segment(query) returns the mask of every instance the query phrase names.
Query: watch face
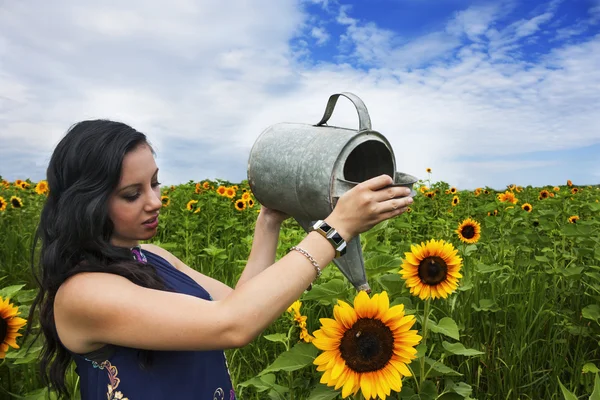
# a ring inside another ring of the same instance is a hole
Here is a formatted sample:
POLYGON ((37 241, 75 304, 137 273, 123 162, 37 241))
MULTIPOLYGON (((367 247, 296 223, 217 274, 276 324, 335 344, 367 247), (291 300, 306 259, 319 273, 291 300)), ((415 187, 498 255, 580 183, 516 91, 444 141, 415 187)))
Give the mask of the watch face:
POLYGON ((341 244, 344 240, 339 233, 336 232, 336 233, 331 236, 330 237, 334 240, 337 245, 341 244))

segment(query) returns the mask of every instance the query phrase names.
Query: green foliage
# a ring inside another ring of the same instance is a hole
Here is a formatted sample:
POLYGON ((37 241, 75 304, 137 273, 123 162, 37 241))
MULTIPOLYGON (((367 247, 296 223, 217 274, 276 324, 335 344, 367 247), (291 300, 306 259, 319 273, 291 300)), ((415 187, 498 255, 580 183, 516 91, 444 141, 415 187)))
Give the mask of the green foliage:
MULTIPOLYGON (((415 377, 404 377, 402 392, 391 397, 402 399, 567 399, 588 398, 596 400, 600 397, 600 265, 600 226, 598 220, 600 192, 596 187, 581 187, 575 195, 564 185, 556 191, 551 187, 514 190, 518 204, 501 203, 493 189, 487 188, 488 194, 457 190, 460 204, 454 206, 447 182, 421 182, 436 194, 431 199, 418 192, 410 212, 379 225, 361 236, 366 271, 373 293, 387 291, 391 305, 404 304, 406 312, 417 316, 416 328, 422 336, 427 321, 427 340, 418 347, 418 358, 409 365, 415 377), (398 271, 410 246, 433 238, 449 241, 458 249, 463 261, 458 291, 445 300, 434 300, 424 319, 425 302, 411 295, 398 271), (478 243, 467 245, 460 242, 455 232, 460 222, 469 216, 481 224, 482 236, 478 243), (539 200, 540 192, 545 189, 555 196, 539 200), (530 214, 521 208, 523 202, 533 205, 530 214), (570 216, 579 216, 575 224, 569 222, 570 216)), ((233 286, 242 272, 250 250, 258 205, 237 211, 232 200, 240 197, 248 183, 240 184, 233 199, 222 196, 215 191, 220 185, 231 186, 230 182, 210 181, 211 189, 197 191, 194 182, 163 190, 171 203, 162 209, 159 230, 152 242, 166 248, 193 268, 233 286), (191 212, 185 207, 191 199, 199 201, 191 212)), ((299 329, 286 312, 251 344, 243 348, 226 350, 232 377, 239 399, 296 399, 325 400, 341 398, 340 391, 319 383, 321 375, 312 363, 318 352, 315 346, 299 341, 299 329)), ((22 316, 27 314, 35 293, 35 281, 30 272, 30 252, 39 215, 45 196, 36 194, 31 183, 28 189, 0 186, 0 196, 7 200, 15 194, 23 200, 23 208, 0 211, 0 295, 18 305, 22 316)), ((47 395, 37 375, 37 358, 42 344, 31 337, 17 349, 10 349, 0 365, 0 397, 38 399, 47 395)), ((356 292, 333 264, 301 299, 308 331, 312 332, 320 327, 319 318, 332 318, 333 307, 339 299, 351 303, 356 292)), ((291 218, 283 224, 277 256, 282 256, 306 234, 291 218)), ((72 367, 67 376, 73 399, 78 398, 76 373, 72 367)), ((35 334, 40 329, 36 321, 30 321, 35 334)))

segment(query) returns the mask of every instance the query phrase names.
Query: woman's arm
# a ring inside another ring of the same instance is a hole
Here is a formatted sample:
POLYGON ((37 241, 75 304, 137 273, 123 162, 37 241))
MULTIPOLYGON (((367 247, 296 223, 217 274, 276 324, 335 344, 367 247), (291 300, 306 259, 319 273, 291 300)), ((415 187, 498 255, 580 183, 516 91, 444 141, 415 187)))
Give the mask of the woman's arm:
POLYGON ((270 266, 274 264, 277 250, 279 235, 282 222, 289 217, 281 212, 269 209, 263 206, 256 222, 254 237, 252 246, 248 261, 236 285, 236 289, 240 287, 246 282, 270 266))

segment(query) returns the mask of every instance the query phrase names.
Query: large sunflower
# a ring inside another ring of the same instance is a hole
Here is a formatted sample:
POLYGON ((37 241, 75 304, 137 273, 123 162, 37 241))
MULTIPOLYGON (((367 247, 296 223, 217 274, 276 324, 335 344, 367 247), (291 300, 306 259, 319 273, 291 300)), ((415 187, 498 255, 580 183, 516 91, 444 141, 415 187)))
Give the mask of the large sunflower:
POLYGON ((423 300, 430 298, 445 298, 457 288, 458 284, 458 279, 462 277, 460 273, 462 262, 462 258, 456 254, 458 251, 450 243, 440 240, 432 239, 426 243, 421 243, 421 245, 411 245, 411 252, 405 253, 405 257, 402 268, 399 272, 406 281, 406 285, 410 290, 411 294, 418 296, 423 300))
POLYGON ((540 199, 540 200, 548 198, 550 195, 549 191, 547 190, 541 190, 538 199, 540 199))
POLYGON ((26 320, 17 316, 18 312, 18 308, 9 303, 9 299, 4 300, 0 296, 0 359, 4 359, 9 347, 10 346, 18 350, 19 347, 16 342, 16 338, 23 335, 18 333, 18 330, 26 324, 26 320))
POLYGON ((460 201, 459 197, 455 195, 452 200, 452 206, 456 206, 457 205, 461 202, 460 201))
POLYGON ((0 196, 0 212, 3 211, 5 211, 8 203, 6 201, 3 197, 0 196))
POLYGON ((237 188, 236 190, 234 187, 229 187, 225 189, 225 192, 224 196, 231 198, 235 197, 237 188))
POLYGON ((390 395, 390 390, 400 392, 402 385, 402 376, 412 376, 407 366, 417 356, 415 347, 421 339, 416 330, 410 330, 416 321, 413 315, 405 316, 403 304, 389 307, 389 298, 385 291, 370 298, 365 291, 360 291, 354 299, 354 307, 340 300, 333 310, 334 319, 320 318, 321 328, 313 333, 315 338, 312 342, 317 348, 324 351, 314 361, 318 371, 325 371, 319 382, 335 387, 336 391, 342 387, 342 397, 345 398, 361 390, 366 399, 378 398, 383 399, 390 395))
POLYGON ((461 241, 466 243, 473 244, 478 242, 481 236, 481 228, 480 223, 470 218, 468 218, 459 225, 456 231, 461 241))
POLYGON ((21 208, 23 207, 23 203, 22 199, 16 196, 11 196, 10 201, 12 207, 15 208, 21 208))
POLYGON ((218 187, 217 190, 216 190, 219 195, 224 196, 225 196, 226 188, 226 187, 221 185, 221 186, 218 187))

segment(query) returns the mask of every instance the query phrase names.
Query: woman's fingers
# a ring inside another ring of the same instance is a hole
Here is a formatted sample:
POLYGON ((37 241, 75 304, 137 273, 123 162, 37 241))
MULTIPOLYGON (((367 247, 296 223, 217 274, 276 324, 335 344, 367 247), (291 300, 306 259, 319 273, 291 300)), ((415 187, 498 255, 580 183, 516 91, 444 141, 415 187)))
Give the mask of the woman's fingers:
POLYGON ((360 185, 372 191, 376 191, 390 185, 394 183, 393 178, 386 174, 383 174, 363 182, 360 185))
POLYGON ((380 202, 379 205, 382 213, 394 212, 396 210, 408 207, 409 205, 413 203, 413 199, 410 197, 405 197, 401 198, 395 198, 380 202))

